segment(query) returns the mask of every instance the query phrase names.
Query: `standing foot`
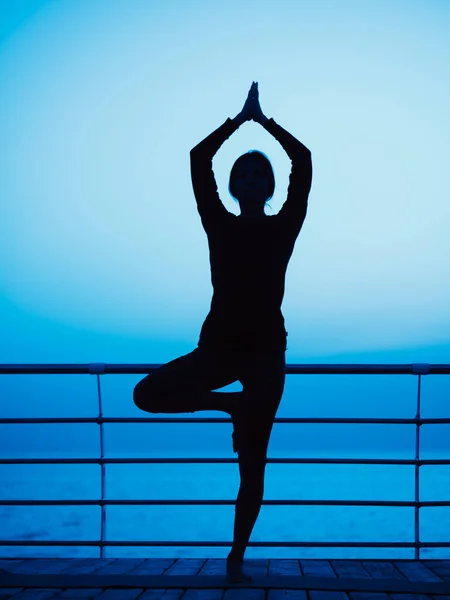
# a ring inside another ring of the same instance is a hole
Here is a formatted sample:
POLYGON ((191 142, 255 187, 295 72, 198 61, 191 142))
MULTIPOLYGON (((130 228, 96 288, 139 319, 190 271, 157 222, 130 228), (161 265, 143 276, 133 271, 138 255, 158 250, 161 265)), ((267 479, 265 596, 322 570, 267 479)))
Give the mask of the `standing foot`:
POLYGON ((235 583, 239 582, 252 581, 252 577, 247 574, 243 572, 243 561, 236 561, 228 559, 226 565, 227 581, 235 583))

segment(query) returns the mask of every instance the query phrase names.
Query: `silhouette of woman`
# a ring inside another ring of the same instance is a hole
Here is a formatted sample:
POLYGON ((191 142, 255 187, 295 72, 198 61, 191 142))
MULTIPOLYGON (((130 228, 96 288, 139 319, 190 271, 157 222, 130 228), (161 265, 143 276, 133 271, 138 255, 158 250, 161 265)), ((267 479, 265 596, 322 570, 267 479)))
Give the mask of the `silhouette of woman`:
POLYGON ((268 444, 273 424, 283 392, 285 380, 285 357, 287 335, 281 310, 287 266, 307 212, 307 202, 312 180, 311 153, 305 146, 273 120, 263 114, 259 103, 257 82, 253 82, 242 110, 234 119, 229 119, 190 151, 191 177, 199 214, 208 239, 213 293, 210 310, 202 326, 197 349, 169 362, 145 377, 135 386, 133 395, 136 406, 149 413, 176 413, 217 410, 229 413, 233 424, 233 451, 237 453, 240 473, 240 487, 236 502, 233 544, 227 559, 227 576, 233 583, 252 579, 243 570, 243 557, 263 500, 265 471, 268 444), (287 198, 280 212, 273 216, 265 216, 264 205, 273 195, 275 183, 272 167, 266 156, 259 151, 251 151, 237 158, 230 173, 229 192, 239 202, 241 213, 238 217, 226 210, 219 197, 212 167, 212 158, 223 143, 240 125, 249 120, 259 123, 280 142, 292 162, 287 198), (242 392, 218 392, 214 390, 228 385, 239 380, 243 387, 242 392))

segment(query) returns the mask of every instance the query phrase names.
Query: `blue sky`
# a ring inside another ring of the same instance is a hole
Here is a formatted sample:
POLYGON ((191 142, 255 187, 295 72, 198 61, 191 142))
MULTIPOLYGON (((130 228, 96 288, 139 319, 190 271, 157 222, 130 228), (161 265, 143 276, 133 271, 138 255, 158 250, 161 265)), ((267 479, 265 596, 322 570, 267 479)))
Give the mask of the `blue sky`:
MULTIPOLYGON (((312 150, 314 174, 308 213, 288 268, 283 308, 288 334, 287 362, 325 362, 337 357, 392 362, 449 362, 449 249, 450 128, 448 116, 450 4, 442 1, 334 1, 259 3, 98 1, 2 2, 0 37, 0 128, 3 140, 0 184, 3 212, 0 228, 1 307, 10 341, 0 348, 2 362, 163 362, 194 348, 212 296, 207 241, 196 207, 189 174, 189 150, 220 124, 240 111, 252 81, 258 81, 262 111, 277 121, 312 150)), ((221 199, 230 212, 240 212, 226 189, 233 160, 252 147, 268 154, 275 170, 276 190, 266 214, 278 213, 286 197, 290 162, 280 145, 256 123, 246 123, 221 147, 213 162, 221 199)))

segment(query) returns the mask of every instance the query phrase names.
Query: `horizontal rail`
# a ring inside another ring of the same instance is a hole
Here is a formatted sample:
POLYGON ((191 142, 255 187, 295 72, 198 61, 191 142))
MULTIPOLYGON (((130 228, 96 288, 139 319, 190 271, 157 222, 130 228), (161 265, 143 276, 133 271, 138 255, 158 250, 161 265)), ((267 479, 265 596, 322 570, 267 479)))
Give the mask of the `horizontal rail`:
MULTIPOLYGON (((186 458, 181 458, 42 458, 0 459, 0 464, 98 464, 102 465, 107 464, 215 464, 238 463, 238 458, 186 458)), ((267 458, 265 462, 275 464, 380 464, 403 465, 414 465, 418 466, 427 465, 446 465, 450 464, 450 459, 347 459, 318 458, 267 458)))
MULTIPOLYGON (((31 424, 54 423, 94 423, 98 424, 105 423, 227 423, 231 422, 231 418, 215 417, 210 418, 204 417, 129 417, 60 417, 47 417, 39 417, 35 418, 31 417, 18 417, 14 418, 0 418, 0 424, 23 424, 27 423, 31 424)), ((316 418, 276 417, 273 423, 321 423, 344 424, 355 424, 359 423, 368 424, 406 424, 411 425, 446 424, 450 424, 450 418, 362 418, 316 418)))
MULTIPOLYGON (((408 363, 394 364, 303 364, 287 363, 285 369, 286 374, 411 374, 415 375, 440 374, 450 374, 450 364, 408 363)), ((165 363, 137 364, 119 364, 97 363, 67 364, 42 364, 31 363, 27 364, 0 364, 0 374, 122 374, 147 374, 161 367, 165 363)))
MULTIPOLYGON (((165 499, 155 500, 54 500, 10 500, 4 499, 0 501, 0 506, 10 506, 14 505, 29 506, 40 506, 63 505, 70 506, 74 505, 93 506, 106 506, 111 505, 126 506, 163 505, 236 505, 236 500, 191 500, 187 499, 169 500, 165 499)), ((282 506, 286 505, 307 506, 311 505, 320 506, 373 506, 420 507, 437 507, 450 506, 450 501, 425 501, 421 502, 409 501, 380 501, 346 500, 263 500, 262 505, 282 506)))
MULTIPOLYGON (((231 546, 231 542, 227 541, 152 541, 121 540, 119 541, 113 540, 109 541, 95 540, 31 540, 27 539, 23 540, 0 540, 0 546, 99 546, 104 547, 113 546, 120 547, 129 546, 133 547, 138 546, 161 546, 216 547, 231 546)), ((417 547, 436 548, 445 548, 450 547, 450 542, 343 542, 301 542, 251 541, 246 545, 256 547, 354 547, 358 548, 362 547, 375 548, 413 548, 417 547)))

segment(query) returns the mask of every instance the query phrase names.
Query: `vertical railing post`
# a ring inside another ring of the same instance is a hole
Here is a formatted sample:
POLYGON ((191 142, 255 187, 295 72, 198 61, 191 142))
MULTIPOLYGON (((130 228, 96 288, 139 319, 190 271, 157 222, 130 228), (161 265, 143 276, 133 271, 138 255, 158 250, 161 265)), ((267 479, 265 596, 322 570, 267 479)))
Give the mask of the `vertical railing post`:
POLYGON ((429 363, 414 363, 412 366, 412 373, 418 375, 417 400, 416 417, 416 433, 415 456, 415 530, 415 560, 420 560, 420 508, 418 504, 420 500, 420 452, 421 400, 421 375, 429 373, 429 363))
POLYGON ((89 363, 89 373, 97 375, 98 406, 99 406, 98 413, 100 419, 99 423, 100 427, 100 450, 101 482, 101 498, 102 502, 101 507, 101 525, 100 558, 104 558, 104 541, 106 534, 106 514, 104 502, 105 496, 105 476, 104 453, 104 440, 103 421, 101 420, 103 417, 100 379, 100 375, 105 373, 105 363, 89 363))
MULTIPOLYGON (((415 467, 415 501, 417 504, 420 500, 420 427, 421 423, 417 420, 416 425, 416 437, 415 460, 416 460, 415 467)), ((420 549, 419 545, 420 537, 420 508, 416 503, 415 510, 415 560, 420 560, 420 549)), ((420 419, 420 403, 421 381, 421 374, 418 374, 417 399, 416 419, 420 419)))

